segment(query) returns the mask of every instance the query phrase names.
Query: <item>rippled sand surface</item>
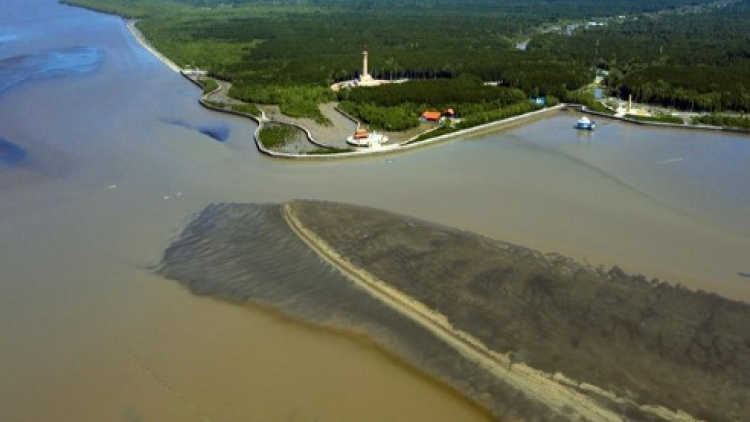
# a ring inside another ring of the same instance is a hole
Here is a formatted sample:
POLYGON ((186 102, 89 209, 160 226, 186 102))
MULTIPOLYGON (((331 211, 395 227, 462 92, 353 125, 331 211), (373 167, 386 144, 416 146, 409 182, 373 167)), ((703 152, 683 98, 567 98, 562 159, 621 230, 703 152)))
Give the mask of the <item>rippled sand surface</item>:
POLYGON ((158 273, 187 285, 194 293, 241 303, 262 303, 293 317, 346 333, 359 333, 373 339, 386 350, 441 379, 501 418, 548 419, 644 420, 649 419, 682 420, 676 409, 706 420, 742 420, 750 393, 747 382, 750 363, 744 350, 750 334, 744 321, 750 317, 750 306, 713 295, 671 286, 666 282, 628 275, 619 269, 597 270, 558 254, 545 255, 538 251, 375 209, 326 202, 296 201, 283 205, 225 204, 208 206, 167 250, 158 273), (539 373, 520 369, 518 365, 543 370, 539 373))
POLYGON ((391 157, 320 163, 277 162, 259 155, 251 143, 254 123, 209 112, 196 103, 200 91, 137 45, 121 19, 59 5, 56 0, 3 0, 0 16, 0 60, 46 54, 60 72, 43 73, 16 83, 0 93, 0 293, 0 418, 14 421, 193 420, 409 420, 483 420, 486 414, 363 343, 299 326, 257 308, 245 309, 192 292, 150 271, 196 213, 213 203, 278 203, 297 198, 320 199, 378 207, 547 251, 559 251, 594 264, 620 265, 624 270, 657 276, 738 299, 750 300, 750 283, 737 272, 750 272, 747 209, 747 142, 732 136, 664 132, 617 124, 602 125, 592 138, 580 138, 572 128, 576 115, 558 115, 532 124, 391 157), (65 53, 82 52, 82 71, 66 72, 65 53))

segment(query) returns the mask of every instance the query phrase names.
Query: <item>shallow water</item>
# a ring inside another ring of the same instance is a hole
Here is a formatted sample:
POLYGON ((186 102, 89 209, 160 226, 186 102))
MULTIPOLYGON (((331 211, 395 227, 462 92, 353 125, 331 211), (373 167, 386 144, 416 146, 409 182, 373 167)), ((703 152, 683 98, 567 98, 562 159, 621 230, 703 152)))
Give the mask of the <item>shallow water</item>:
POLYGON ((0 94, 14 86, 25 81, 36 78, 48 78, 59 76, 82 75, 94 71, 99 65, 102 59, 100 49, 93 47, 72 47, 57 50, 14 56, 0 60, 0 94))
POLYGON ((0 168, 13 166, 18 164, 25 158, 26 154, 25 150, 17 145, 16 145, 11 142, 0 137, 0 168))
MULTIPOLYGON (((258 154, 251 142, 253 122, 208 112, 197 104, 198 89, 140 48, 119 19, 55 4, 54 0, 5 0, 0 17, 0 60, 83 48, 101 55, 94 69, 55 75, 37 73, 0 94, 0 137, 25 153, 15 166, 0 166, 0 323, 2 327, 0 413, 14 421, 63 420, 226 420, 481 420, 485 416, 457 397, 362 344, 301 327, 261 311, 193 296, 175 283, 151 274, 149 269, 194 213, 214 202, 279 202, 294 198, 334 200, 384 208, 541 249, 561 251, 594 263, 607 263, 750 301, 750 284, 736 272, 750 272, 747 208, 746 138, 717 134, 669 132, 611 122, 584 139, 570 127, 576 116, 559 115, 534 124, 390 157, 319 163, 278 162, 258 154), (218 143, 199 128, 226 128, 226 140, 218 143), (656 156, 663 137, 667 150, 656 156)), ((64 61, 52 64, 66 70, 64 61)))
POLYGON ((600 120, 595 132, 570 130, 577 116, 572 112, 545 119, 544 124, 530 125, 513 130, 511 142, 496 142, 505 139, 503 133, 481 137, 506 150, 520 144, 525 148, 538 148, 540 154, 550 154, 587 166, 600 173, 601 177, 611 178, 681 211, 693 214, 727 230, 750 235, 750 167, 744 164, 750 155, 750 136, 723 132, 651 128, 645 130, 641 127, 600 120))

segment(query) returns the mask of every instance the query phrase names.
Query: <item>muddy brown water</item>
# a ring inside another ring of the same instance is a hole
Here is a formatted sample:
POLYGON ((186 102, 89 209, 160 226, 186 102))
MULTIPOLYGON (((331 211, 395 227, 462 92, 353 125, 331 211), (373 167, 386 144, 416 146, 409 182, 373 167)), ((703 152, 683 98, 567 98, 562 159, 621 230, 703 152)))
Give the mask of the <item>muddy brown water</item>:
POLYGON ((163 252, 198 211, 215 202, 281 202, 296 198, 322 199, 379 207, 548 251, 560 251, 592 263, 618 264, 628 271, 658 276, 750 301, 750 283, 737 272, 748 272, 748 190, 747 139, 730 135, 658 131, 613 123, 584 138, 571 129, 575 115, 558 115, 528 125, 392 157, 321 163, 278 162, 259 155, 250 142, 255 126, 246 120, 209 113, 196 103, 200 91, 138 46, 120 19, 59 5, 55 0, 4 1, 0 29, 0 62, 33 64, 33 70, 2 66, 3 81, 17 81, 0 91, 0 137, 14 158, 0 167, 0 415, 11 421, 287 420, 294 421, 405 420, 484 420, 486 415, 449 391, 358 341, 309 329, 255 308, 244 308, 193 295, 180 285, 150 273, 163 252), (197 128, 227 127, 227 140, 218 143, 197 128))

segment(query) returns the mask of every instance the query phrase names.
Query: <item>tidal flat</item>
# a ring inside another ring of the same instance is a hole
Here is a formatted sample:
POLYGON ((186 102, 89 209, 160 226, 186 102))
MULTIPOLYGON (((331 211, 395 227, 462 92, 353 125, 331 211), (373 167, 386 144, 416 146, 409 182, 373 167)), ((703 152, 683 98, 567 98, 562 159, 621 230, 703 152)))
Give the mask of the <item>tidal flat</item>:
POLYGON ((263 304, 294 318, 375 343, 398 359, 437 379, 502 420, 678 420, 739 421, 749 412, 750 390, 750 305, 639 275, 630 275, 617 268, 593 268, 559 254, 550 254, 409 217, 365 207, 318 201, 294 201, 284 204, 217 204, 208 206, 185 229, 180 237, 167 249, 157 273, 180 282, 196 294, 209 295, 241 304, 263 304))

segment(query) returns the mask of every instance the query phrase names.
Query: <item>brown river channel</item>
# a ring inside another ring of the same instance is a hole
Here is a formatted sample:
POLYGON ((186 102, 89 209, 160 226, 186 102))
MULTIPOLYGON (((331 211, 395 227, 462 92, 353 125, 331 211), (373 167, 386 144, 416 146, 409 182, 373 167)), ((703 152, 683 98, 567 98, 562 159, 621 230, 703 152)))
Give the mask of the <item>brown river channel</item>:
POLYGON ((137 45, 121 19, 56 4, 55 0, 8 0, 0 20, 0 421, 93 421, 489 421, 489 414, 447 387, 399 361, 364 338, 336 333, 294 321, 273 310, 193 295, 181 285, 153 273, 165 250, 197 212, 213 202, 277 203, 297 198, 337 201, 386 209, 543 250, 561 252, 594 265, 613 265, 746 301, 750 300, 750 267, 750 138, 720 133, 663 130, 606 122, 595 133, 581 134, 572 129, 578 115, 562 113, 525 125, 389 157, 306 163, 273 160, 258 153, 250 140, 256 127, 252 122, 207 111, 196 102, 200 91, 137 45))

